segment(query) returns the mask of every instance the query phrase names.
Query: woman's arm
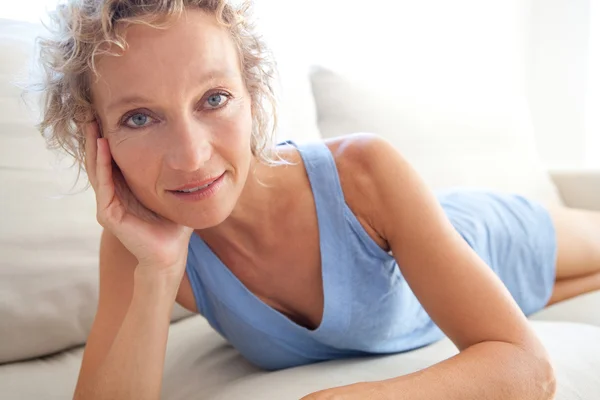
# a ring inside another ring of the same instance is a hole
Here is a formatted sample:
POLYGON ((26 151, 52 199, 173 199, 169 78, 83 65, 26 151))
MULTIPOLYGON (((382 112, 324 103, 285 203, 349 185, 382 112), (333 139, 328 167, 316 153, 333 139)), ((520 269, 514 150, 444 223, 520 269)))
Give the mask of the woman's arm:
POLYGON ((354 136, 338 148, 336 158, 344 169, 352 170, 353 186, 370 189, 360 191, 359 207, 363 212, 364 218, 378 235, 388 243, 408 284, 432 319, 456 345, 461 352, 457 356, 417 373, 367 386, 359 385, 364 390, 384 390, 382 398, 433 399, 550 399, 554 397, 555 385, 553 371, 545 350, 531 329, 525 317, 503 284, 454 229, 434 196, 411 167, 390 144, 374 136, 354 136))
POLYGON ((178 284, 163 276, 145 273, 143 267, 136 267, 137 261, 120 243, 113 235, 105 231, 102 240, 100 259, 100 291, 98 311, 87 343, 74 399, 159 399, 169 324, 178 284))
POLYGON ((483 342, 469 347, 456 356, 418 372, 382 381, 360 383, 321 391, 305 396, 302 400, 362 400, 366 399, 407 400, 455 400, 478 399, 493 400, 498 399, 545 400, 554 398, 555 385, 548 362, 544 360, 537 360, 530 352, 512 344, 504 342, 483 342))
POLYGON ((532 351, 511 343, 486 341, 471 346, 463 350, 459 355, 419 372, 402 377, 382 382, 385 392, 402 394, 398 399, 443 399, 447 400, 482 399, 496 399, 545 400, 554 398, 555 386, 551 366, 546 358, 540 358, 532 351))

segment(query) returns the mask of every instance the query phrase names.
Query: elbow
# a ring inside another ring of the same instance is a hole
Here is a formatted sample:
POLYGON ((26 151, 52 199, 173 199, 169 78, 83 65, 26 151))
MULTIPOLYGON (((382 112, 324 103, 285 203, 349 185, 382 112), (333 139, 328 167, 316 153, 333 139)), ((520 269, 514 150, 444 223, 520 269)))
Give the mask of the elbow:
POLYGON ((554 400, 556 395, 557 387, 557 380, 553 364, 549 356, 541 344, 538 342, 531 346, 509 344, 511 350, 505 352, 502 358, 496 357, 496 365, 503 365, 502 369, 508 374, 504 376, 504 383, 501 385, 508 389, 507 395, 501 398, 521 399, 554 400))
POLYGON ((539 381, 541 386, 542 392, 542 399, 547 399, 551 400, 555 398, 557 387, 557 383, 555 371, 552 363, 549 358, 545 358, 544 360, 540 362, 540 376, 539 381))
POLYGON ((529 380, 529 384, 531 396, 528 398, 543 400, 551 400, 555 399, 557 387, 557 382, 554 368, 552 363, 548 356, 539 357, 539 355, 528 353, 529 362, 531 374, 529 380))
POLYGON ((521 398, 527 398, 543 400, 554 400, 556 395, 557 387, 557 379, 553 363, 546 349, 543 345, 540 340, 533 336, 530 340, 523 342, 513 344, 521 355, 521 361, 524 369, 517 369, 523 373, 522 376, 526 383, 526 387, 525 391, 529 395, 521 398))

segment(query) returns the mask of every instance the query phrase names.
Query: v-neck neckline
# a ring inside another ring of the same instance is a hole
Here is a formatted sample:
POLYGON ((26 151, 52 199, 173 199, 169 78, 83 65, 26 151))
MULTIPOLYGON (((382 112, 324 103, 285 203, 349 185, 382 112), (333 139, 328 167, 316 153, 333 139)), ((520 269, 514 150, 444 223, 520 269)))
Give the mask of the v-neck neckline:
POLYGON ((219 293, 213 293, 217 299, 242 318, 256 327, 273 334, 280 332, 289 333, 289 329, 298 334, 305 334, 315 337, 325 337, 332 328, 343 329, 348 325, 349 316, 347 312, 340 312, 338 308, 344 305, 339 303, 340 297, 337 292, 351 285, 347 283, 350 278, 339 271, 339 265, 344 265, 347 253, 327 244, 327 238, 335 237, 347 244, 347 229, 339 230, 339 225, 345 223, 344 212, 345 205, 333 157, 324 143, 320 143, 298 146, 292 142, 287 142, 297 148, 303 161, 305 170, 309 180, 315 208, 318 229, 322 287, 324 300, 321 321, 315 329, 310 329, 294 321, 278 310, 267 304, 246 287, 242 281, 234 274, 199 235, 192 233, 191 246, 196 249, 200 246, 203 254, 211 259, 199 268, 216 268, 211 273, 218 281, 219 293), (335 194, 320 192, 331 187, 331 183, 336 183, 335 194), (334 174, 335 182, 323 182, 327 174, 334 174), (328 167, 329 171, 319 171, 324 167, 328 167))
MULTIPOLYGON (((295 329, 314 334, 318 334, 326 326, 327 318, 327 284, 324 271, 327 267, 323 253, 324 250, 320 239, 319 247, 321 254, 321 275, 324 298, 323 307, 323 311, 320 323, 315 329, 310 329, 294 321, 280 311, 266 303, 250 290, 225 264, 216 253, 215 254, 205 241, 194 232, 192 239, 198 242, 204 249, 204 254, 208 254, 212 259, 213 262, 208 262, 207 265, 219 268, 219 275, 231 283, 226 286, 229 290, 234 290, 234 292, 218 294, 221 301, 225 301, 230 309, 236 310, 240 308, 239 299, 241 298, 250 299, 262 309, 263 314, 267 313, 276 315, 281 324, 291 326, 295 329)), ((257 320, 263 320, 264 315, 258 315, 257 320)), ((319 226, 319 235, 321 235, 321 230, 319 226)), ((252 306, 250 303, 243 306, 252 306)), ((271 317, 269 322, 273 323, 271 317)), ((256 308, 250 307, 254 310, 256 308)))

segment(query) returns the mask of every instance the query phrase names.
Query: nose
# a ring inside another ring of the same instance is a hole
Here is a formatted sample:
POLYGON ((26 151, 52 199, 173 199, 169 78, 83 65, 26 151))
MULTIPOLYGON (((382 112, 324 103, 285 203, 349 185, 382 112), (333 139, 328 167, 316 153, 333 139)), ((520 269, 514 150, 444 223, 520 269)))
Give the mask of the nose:
POLYGON ((212 153, 211 136, 209 127, 192 118, 186 118, 172 124, 170 131, 165 137, 166 155, 166 163, 171 169, 186 172, 194 172, 201 168, 211 157, 212 153))

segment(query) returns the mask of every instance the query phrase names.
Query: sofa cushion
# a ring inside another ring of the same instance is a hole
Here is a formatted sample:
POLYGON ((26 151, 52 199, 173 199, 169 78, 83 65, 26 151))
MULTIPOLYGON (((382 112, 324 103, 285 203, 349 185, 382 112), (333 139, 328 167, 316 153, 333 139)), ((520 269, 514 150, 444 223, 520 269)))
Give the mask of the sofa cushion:
POLYGON ((461 102, 447 102, 431 93, 432 99, 428 99, 400 83, 386 83, 376 78, 370 79, 360 74, 339 73, 317 66, 312 73, 312 85, 316 103, 319 127, 322 137, 329 138, 355 132, 369 132, 379 134, 395 145, 434 190, 457 186, 483 188, 520 193, 547 204, 556 204, 560 202, 556 189, 540 162, 533 143, 532 131, 523 97, 505 95, 500 99, 496 97, 471 99, 461 102))
MULTIPOLYGON (((43 139, 34 127, 37 115, 35 98, 29 97, 23 102, 21 84, 26 80, 33 49, 34 39, 43 30, 37 25, 0 19, 0 188, 0 304, 0 363, 41 356, 84 343, 96 310, 98 278, 97 268, 100 228, 95 219, 95 198, 92 190, 72 189, 76 173, 68 161, 47 150, 43 139)), ((188 315, 179 307, 175 308, 173 319, 188 315)))
MULTIPOLYGON (((263 399, 297 399, 304 395, 333 386, 350 384, 354 382, 380 380, 411 373, 434 364, 456 354, 457 350, 447 338, 433 345, 408 353, 362 360, 335 361, 311 365, 254 376, 235 382, 228 387, 221 390, 214 400, 265 398, 263 399)), ((565 323, 535 322, 533 326, 547 348, 555 368, 558 385, 556 400, 592 400, 600 397, 600 375, 596 374, 600 367, 600 328, 580 324, 565 323)))
MULTIPOLYGON (((352 360, 339 360, 273 372, 266 372, 258 369, 244 360, 241 355, 212 330, 202 317, 197 316, 180 321, 171 326, 166 356, 162 398, 171 400, 204 399, 221 400, 240 399, 297 399, 310 392, 329 387, 367 380, 378 380, 409 373, 436 363, 455 354, 457 350, 448 340, 408 353, 389 356, 352 360)), ((533 322, 534 327, 548 350, 554 363, 558 381, 558 391, 557 400, 595 400, 600 398, 600 376, 596 373, 600 368, 600 328, 581 324, 569 323, 533 322)), ((71 398, 75 384, 82 351, 78 349, 55 356, 33 361, 0 366, 0 391, 6 398, 28 400, 43 398, 49 400, 71 398)))
POLYGON ((593 325, 600 327, 600 291, 596 291, 588 294, 578 296, 574 298, 558 303, 546 308, 531 316, 529 319, 541 321, 561 321, 583 323, 593 325))
MULTIPOLYGON (((256 374, 265 373, 245 361, 241 355, 221 338, 208 324, 202 316, 196 316, 173 323, 170 329, 165 365, 162 398, 171 400, 212 399, 214 394, 227 387, 236 380, 256 374)), ((3 398, 25 400, 41 399, 48 400, 61 400, 72 398, 83 354, 83 348, 79 347, 59 354, 29 361, 0 365, 0 392, 3 398)))

